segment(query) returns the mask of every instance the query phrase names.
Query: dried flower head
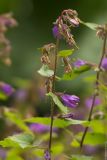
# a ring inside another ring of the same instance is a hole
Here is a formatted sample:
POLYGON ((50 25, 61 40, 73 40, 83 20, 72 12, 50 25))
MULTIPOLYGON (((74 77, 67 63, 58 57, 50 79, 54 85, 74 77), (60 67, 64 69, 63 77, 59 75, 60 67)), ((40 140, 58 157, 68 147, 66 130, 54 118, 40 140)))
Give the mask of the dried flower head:
POLYGON ((49 55, 54 52, 55 52, 55 44, 51 43, 50 44, 44 45, 41 49, 42 52, 41 61, 43 64, 48 64, 46 65, 50 64, 50 60, 49 55))
POLYGON ((63 37, 69 45, 69 46, 74 47, 74 46, 78 47, 77 46, 72 34, 71 33, 71 27, 75 27, 79 26, 79 20, 77 12, 75 10, 67 9, 69 10, 65 10, 61 13, 61 17, 60 15, 54 24, 53 31, 53 33, 54 37, 59 38, 59 39, 63 37))
POLYGON ((105 25, 100 25, 95 29, 97 30, 96 35, 97 36, 100 38, 104 39, 105 36, 107 36, 107 24, 105 25))
POLYGON ((65 73, 70 73, 72 71, 72 67, 70 63, 70 61, 68 57, 63 57, 63 60, 62 58, 64 65, 65 73))
POLYGON ((11 66, 11 61, 9 57, 10 55, 11 50, 11 46, 10 42, 5 36, 5 32, 7 31, 8 27, 13 27, 17 26, 17 23, 15 19, 13 18, 11 13, 8 13, 0 15, 0 58, 5 64, 9 66, 10 64, 11 66))

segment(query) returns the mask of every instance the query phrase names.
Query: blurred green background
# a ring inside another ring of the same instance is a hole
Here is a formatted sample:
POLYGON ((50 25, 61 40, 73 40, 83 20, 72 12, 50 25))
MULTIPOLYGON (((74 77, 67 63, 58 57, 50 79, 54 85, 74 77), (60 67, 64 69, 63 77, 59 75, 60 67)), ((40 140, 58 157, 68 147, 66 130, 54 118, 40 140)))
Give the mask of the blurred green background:
MULTIPOLYGON (((13 48, 12 50, 11 57, 13 62, 11 67, 7 67, 4 65, 0 66, 0 70, 1 80, 3 80, 11 83, 13 77, 29 78, 28 79, 35 77, 36 72, 40 67, 40 59, 39 55, 40 55, 39 51, 36 49, 46 44, 52 42, 56 41, 55 40, 52 35, 52 29, 53 23, 56 19, 63 9, 67 9, 69 8, 77 10, 78 14, 79 14, 79 18, 85 21, 97 23, 102 24, 107 22, 107 0, 52 0, 0 0, 0 13, 13 12, 14 16, 17 20, 19 25, 13 29, 10 29, 7 34, 8 39, 10 40, 13 48)), ((97 39, 94 32, 83 26, 81 26, 78 28, 73 30, 73 33, 75 37, 77 43, 80 49, 77 51, 76 56, 79 57, 89 60, 98 61, 99 57, 99 53, 101 52, 101 40, 97 40, 97 39)))

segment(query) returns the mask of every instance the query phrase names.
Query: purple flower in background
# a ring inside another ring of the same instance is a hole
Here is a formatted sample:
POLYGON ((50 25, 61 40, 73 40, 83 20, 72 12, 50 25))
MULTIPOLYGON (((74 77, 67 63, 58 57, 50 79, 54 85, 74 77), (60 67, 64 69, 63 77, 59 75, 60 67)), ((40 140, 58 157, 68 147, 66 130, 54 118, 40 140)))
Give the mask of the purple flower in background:
MULTIPOLYGON (((86 107, 90 108, 92 104, 93 98, 94 97, 89 97, 91 98, 86 99, 85 103, 86 107)), ((95 101, 94 106, 96 106, 101 104, 101 100, 97 97, 95 101)))
POLYGON ((34 123, 32 124, 30 124, 30 128, 33 132, 42 133, 48 131, 49 131, 50 127, 42 124, 34 123))
POLYGON ((20 89, 16 91, 15 96, 16 100, 20 102, 22 102, 26 100, 28 95, 27 90, 23 89, 20 89))
POLYGON ((53 32, 54 37, 57 38, 61 39, 61 34, 60 33, 57 25, 55 25, 52 30, 53 32))
POLYGON ((5 150, 1 148, 0 149, 0 156, 1 160, 5 160, 6 156, 6 150, 5 150))
POLYGON ((107 58, 103 58, 102 65, 102 66, 106 71, 107 69, 107 58))
MULTIPOLYGON (((29 126, 32 131, 36 133, 41 133, 46 132, 50 130, 50 126, 45 125, 36 123, 31 123, 33 124, 29 124, 31 125, 29 126)), ((53 132, 56 132, 57 130, 57 128, 53 128, 53 132)))
POLYGON ((82 66, 86 64, 86 61, 84 61, 80 59, 78 59, 78 60, 74 62, 74 66, 77 67, 77 68, 82 66))
POLYGON ((64 95, 61 95, 62 100, 64 104, 65 105, 69 107, 74 108, 77 106, 80 101, 80 98, 74 95, 62 94, 64 95))
POLYGON ((44 156, 45 160, 51 160, 51 156, 48 150, 46 150, 44 154, 44 156))
POLYGON ((8 96, 9 96, 13 93, 13 89, 11 85, 5 83, 1 83, 0 86, 0 90, 6 94, 8 96))

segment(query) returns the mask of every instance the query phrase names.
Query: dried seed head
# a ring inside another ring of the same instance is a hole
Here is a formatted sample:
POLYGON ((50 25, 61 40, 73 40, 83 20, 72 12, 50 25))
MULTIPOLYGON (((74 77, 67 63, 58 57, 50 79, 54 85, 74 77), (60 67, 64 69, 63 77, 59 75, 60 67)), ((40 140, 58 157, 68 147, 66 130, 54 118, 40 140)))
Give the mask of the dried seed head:
POLYGON ((63 37, 69 45, 69 46, 74 47, 74 46, 78 48, 72 34, 71 33, 71 27, 75 27, 79 26, 79 20, 77 12, 75 10, 67 9, 69 10, 64 10, 61 14, 61 16, 57 19, 55 23, 54 22, 55 26, 53 28, 53 33, 54 37, 59 38, 59 39, 63 37))
POLYGON ((97 36, 100 38, 104 39, 105 37, 106 35, 107 37, 107 25, 100 25, 95 29, 97 30, 96 35, 97 36))
POLYGON ((69 61, 69 58, 68 57, 64 58, 66 57, 63 58, 64 66, 65 73, 70 73, 72 71, 72 67, 69 61))
POLYGON ((50 77, 46 80, 45 84, 45 88, 46 86, 47 93, 52 92, 52 88, 53 84, 52 86, 53 80, 53 79, 54 78, 50 77))

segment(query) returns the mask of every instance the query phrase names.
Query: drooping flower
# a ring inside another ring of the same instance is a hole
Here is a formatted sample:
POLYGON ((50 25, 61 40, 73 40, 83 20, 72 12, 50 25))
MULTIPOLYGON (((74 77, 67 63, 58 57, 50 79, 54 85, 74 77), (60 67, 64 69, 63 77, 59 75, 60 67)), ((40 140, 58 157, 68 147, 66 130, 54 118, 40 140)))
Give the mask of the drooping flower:
POLYGON ((102 66, 106 71, 107 69, 107 58, 103 58, 102 65, 102 66))
POLYGON ((86 64, 86 61, 79 59, 78 60, 74 62, 74 67, 77 67, 78 68, 86 64))
MULTIPOLYGON (((94 97, 88 97, 90 98, 86 99, 85 103, 86 107, 90 108, 92 104, 93 98, 94 97)), ((97 97, 95 100, 94 106, 97 106, 101 104, 101 100, 97 97)))
POLYGON ((80 98, 74 95, 63 94, 62 96, 61 94, 61 98, 65 106, 66 105, 68 107, 74 108, 77 107, 78 103, 80 102, 80 98))
POLYGON ((54 25, 53 29, 52 30, 53 34, 55 38, 61 39, 62 36, 61 35, 59 31, 59 29, 57 25, 54 25))
POLYGON ((51 160, 51 156, 48 150, 46 150, 44 154, 44 156, 45 160, 51 160))
POLYGON ((8 96, 10 96, 13 92, 14 90, 12 86, 8 84, 1 82, 0 85, 0 90, 8 96))

